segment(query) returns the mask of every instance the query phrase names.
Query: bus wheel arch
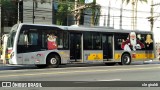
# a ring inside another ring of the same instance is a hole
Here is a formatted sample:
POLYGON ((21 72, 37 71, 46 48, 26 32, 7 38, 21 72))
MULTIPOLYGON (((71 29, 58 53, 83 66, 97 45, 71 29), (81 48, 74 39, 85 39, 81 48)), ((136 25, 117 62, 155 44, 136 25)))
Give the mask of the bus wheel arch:
POLYGON ((46 58, 46 64, 48 68, 57 68, 61 63, 61 59, 59 54, 55 52, 52 52, 51 54, 50 52, 46 58))
POLYGON ((130 65, 131 61, 132 61, 131 56, 129 52, 124 52, 121 57, 121 62, 118 64, 123 65, 130 65))

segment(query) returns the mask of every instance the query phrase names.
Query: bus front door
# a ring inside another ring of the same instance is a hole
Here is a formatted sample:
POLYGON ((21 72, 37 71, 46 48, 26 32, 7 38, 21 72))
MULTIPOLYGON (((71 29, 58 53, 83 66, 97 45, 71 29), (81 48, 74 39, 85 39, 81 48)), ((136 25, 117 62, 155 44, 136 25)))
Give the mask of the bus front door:
POLYGON ((81 53, 81 38, 82 34, 78 33, 71 33, 70 36, 70 59, 72 62, 76 62, 80 61, 82 57, 80 56, 82 56, 81 53))
POLYGON ((102 36, 103 48, 103 59, 106 60, 114 58, 113 57, 113 35, 107 34, 106 34, 102 36))

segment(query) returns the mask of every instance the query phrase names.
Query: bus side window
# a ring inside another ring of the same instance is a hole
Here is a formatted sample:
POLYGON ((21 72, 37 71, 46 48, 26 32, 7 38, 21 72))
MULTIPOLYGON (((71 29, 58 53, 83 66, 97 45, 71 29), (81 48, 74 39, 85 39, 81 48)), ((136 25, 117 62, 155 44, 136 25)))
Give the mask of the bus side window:
POLYGON ((68 43, 68 32, 64 32, 63 35, 63 47, 64 49, 68 49, 69 46, 68 45, 69 41, 68 43))
POLYGON ((47 38, 47 34, 43 32, 42 35, 42 48, 46 49, 47 47, 47 40, 48 42, 47 38))
POLYGON ((29 36, 30 39, 29 42, 30 45, 38 45, 38 34, 36 33, 30 33, 29 36))
POLYGON ((58 48, 63 48, 63 33, 64 32, 60 31, 57 33, 57 37, 56 41, 58 45, 58 48))
POLYGON ((20 34, 18 41, 18 45, 24 45, 24 35, 22 34, 20 34))
POLYGON ((20 34, 18 42, 18 45, 27 45, 28 43, 28 38, 26 34, 20 34))
POLYGON ((128 38, 128 33, 122 34, 121 35, 118 33, 116 33, 115 36, 115 50, 123 50, 121 47, 122 42, 126 41, 129 37, 128 38))

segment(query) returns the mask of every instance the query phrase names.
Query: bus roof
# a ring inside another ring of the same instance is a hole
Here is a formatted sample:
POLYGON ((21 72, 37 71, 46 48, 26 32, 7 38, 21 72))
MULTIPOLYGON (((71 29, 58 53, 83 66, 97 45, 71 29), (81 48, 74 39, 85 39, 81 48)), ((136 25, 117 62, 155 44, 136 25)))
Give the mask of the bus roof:
POLYGON ((53 27, 57 27, 64 30, 68 30, 67 29, 68 26, 63 26, 57 25, 51 24, 53 25, 41 24, 35 24, 25 23, 21 23, 18 25, 29 25, 36 26, 40 26, 53 27))
POLYGON ((132 31, 136 32, 151 33, 152 33, 152 31, 138 30, 134 30, 120 29, 115 29, 110 27, 96 26, 89 27, 85 26, 79 26, 75 25, 67 26, 53 25, 55 24, 50 25, 40 24, 34 24, 22 23, 19 25, 27 25, 40 26, 53 27, 57 27, 63 30, 79 31, 86 31, 101 32, 112 32, 125 33, 134 32, 132 31))
POLYGON ((92 31, 105 32, 118 32, 121 33, 119 32, 125 33, 134 32, 138 32, 149 33, 153 33, 151 31, 139 30, 132 30, 122 29, 118 29, 103 27, 96 26, 94 27, 90 27, 78 26, 80 27, 69 26, 68 29, 69 30, 83 31, 92 31))

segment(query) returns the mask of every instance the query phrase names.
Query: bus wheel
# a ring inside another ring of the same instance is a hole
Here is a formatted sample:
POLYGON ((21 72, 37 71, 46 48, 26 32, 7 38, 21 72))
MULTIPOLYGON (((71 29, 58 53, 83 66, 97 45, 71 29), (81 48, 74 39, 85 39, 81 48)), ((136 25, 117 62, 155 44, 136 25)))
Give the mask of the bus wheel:
POLYGON ((129 65, 131 62, 131 58, 129 54, 124 54, 121 59, 122 66, 123 65, 129 65))
POLYGON ((112 66, 116 64, 115 62, 111 63, 105 63, 105 65, 110 66, 112 66))
POLYGON ((48 56, 46 62, 48 68, 57 68, 60 64, 60 57, 58 55, 52 54, 48 56))

